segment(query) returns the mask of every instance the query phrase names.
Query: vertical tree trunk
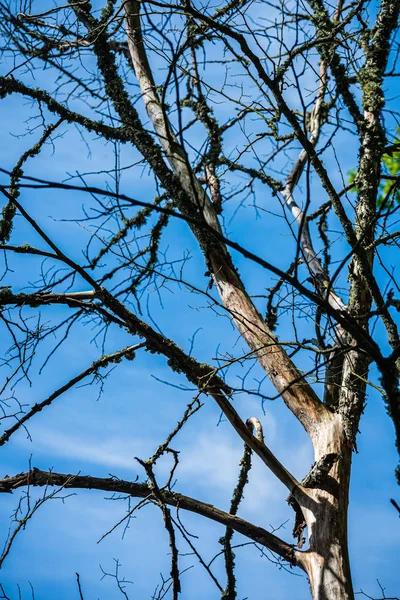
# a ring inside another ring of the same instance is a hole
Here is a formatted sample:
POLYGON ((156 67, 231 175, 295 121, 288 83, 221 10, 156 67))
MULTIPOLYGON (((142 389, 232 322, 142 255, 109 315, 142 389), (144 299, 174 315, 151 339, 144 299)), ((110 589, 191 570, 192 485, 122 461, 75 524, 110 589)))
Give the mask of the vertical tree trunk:
POLYGON ((320 439, 321 445, 316 450, 316 455, 321 457, 332 452, 338 455, 338 459, 333 466, 329 474, 325 475, 315 488, 306 491, 309 492, 302 508, 306 520, 309 539, 309 549, 303 553, 301 561, 309 577, 310 587, 313 600, 354 600, 354 594, 352 584, 348 550, 347 527, 348 503, 352 453, 345 436, 342 419, 336 414, 330 424, 322 428, 320 439))

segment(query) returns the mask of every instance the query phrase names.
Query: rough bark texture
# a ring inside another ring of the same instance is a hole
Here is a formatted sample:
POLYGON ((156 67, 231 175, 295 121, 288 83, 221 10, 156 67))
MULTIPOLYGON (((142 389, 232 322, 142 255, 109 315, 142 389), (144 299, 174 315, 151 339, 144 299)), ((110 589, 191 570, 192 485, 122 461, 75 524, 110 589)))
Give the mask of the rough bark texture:
POLYGON ((304 505, 303 510, 307 524, 309 548, 301 557, 302 564, 308 574, 312 596, 314 600, 353 600, 354 596, 352 584, 347 542, 347 524, 348 500, 352 453, 347 442, 342 421, 338 416, 331 424, 321 427, 321 434, 320 443, 317 450, 321 457, 332 452, 337 458, 329 472, 324 474, 318 483, 310 483, 313 487, 307 490, 310 499, 304 505))

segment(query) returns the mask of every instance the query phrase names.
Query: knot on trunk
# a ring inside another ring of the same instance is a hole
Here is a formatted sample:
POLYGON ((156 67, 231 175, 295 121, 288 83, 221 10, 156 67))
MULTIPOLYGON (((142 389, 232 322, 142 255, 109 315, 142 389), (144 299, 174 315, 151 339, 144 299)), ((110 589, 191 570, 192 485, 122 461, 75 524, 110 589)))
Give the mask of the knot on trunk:
POLYGON ((302 486, 306 488, 315 488, 320 487, 329 480, 328 476, 331 469, 340 457, 340 455, 336 453, 328 453, 323 456, 320 460, 313 464, 307 476, 302 480, 302 486))

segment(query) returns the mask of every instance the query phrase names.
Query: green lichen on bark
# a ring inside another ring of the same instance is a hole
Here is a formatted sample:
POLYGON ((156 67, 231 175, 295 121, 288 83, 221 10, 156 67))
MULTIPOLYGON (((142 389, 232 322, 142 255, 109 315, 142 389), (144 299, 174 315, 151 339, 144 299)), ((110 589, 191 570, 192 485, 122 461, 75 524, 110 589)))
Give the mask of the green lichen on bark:
MULTIPOLYGON (((382 119, 382 112, 385 102, 384 92, 382 87, 384 73, 388 59, 391 34, 396 26, 400 7, 400 1, 382 0, 375 28, 370 32, 369 41, 365 49, 365 62, 357 77, 362 93, 363 120, 359 123, 360 141, 359 161, 357 173, 354 178, 357 190, 354 231, 358 240, 349 269, 350 294, 347 309, 365 331, 369 331, 369 316, 372 304, 372 296, 386 326, 391 343, 395 345, 398 338, 397 329, 388 311, 379 289, 371 276, 374 257, 373 244, 375 237, 376 216, 381 176, 381 165, 386 143, 386 137, 382 119)), ((368 375, 371 357, 355 348, 348 352, 345 362, 343 384, 339 401, 339 409, 345 424, 345 431, 350 444, 354 446, 360 417, 365 406, 368 375)), ((354 344, 350 337, 349 343, 354 344)))
POLYGON ((342 97, 346 106, 358 129, 362 122, 363 118, 356 101, 354 94, 351 89, 351 79, 348 68, 344 64, 338 50, 340 39, 336 35, 336 29, 337 23, 331 19, 323 3, 319 0, 310 0, 309 4, 313 7, 313 12, 310 18, 314 24, 317 32, 318 38, 330 40, 317 46, 321 59, 325 61, 329 67, 335 80, 337 91, 342 97))
POLYGON ((8 241, 11 235, 12 230, 13 226, 13 220, 16 213, 16 209, 15 205, 11 200, 2 208, 2 217, 0 221, 0 243, 4 243, 8 241))

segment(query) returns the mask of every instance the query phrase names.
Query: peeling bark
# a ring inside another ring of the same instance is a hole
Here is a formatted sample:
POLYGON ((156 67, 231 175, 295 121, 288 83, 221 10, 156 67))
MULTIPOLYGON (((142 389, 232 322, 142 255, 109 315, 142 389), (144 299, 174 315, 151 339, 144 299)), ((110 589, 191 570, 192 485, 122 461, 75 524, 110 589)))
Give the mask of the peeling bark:
POLYGON ((346 439, 342 420, 338 415, 331 424, 326 427, 321 427, 321 436, 317 451, 322 456, 333 453, 339 457, 325 477, 316 488, 307 490, 309 500, 302 508, 306 519, 308 534, 308 549, 301 557, 302 564, 308 574, 313 600, 354 600, 347 542, 347 524, 348 500, 352 453, 346 439))

